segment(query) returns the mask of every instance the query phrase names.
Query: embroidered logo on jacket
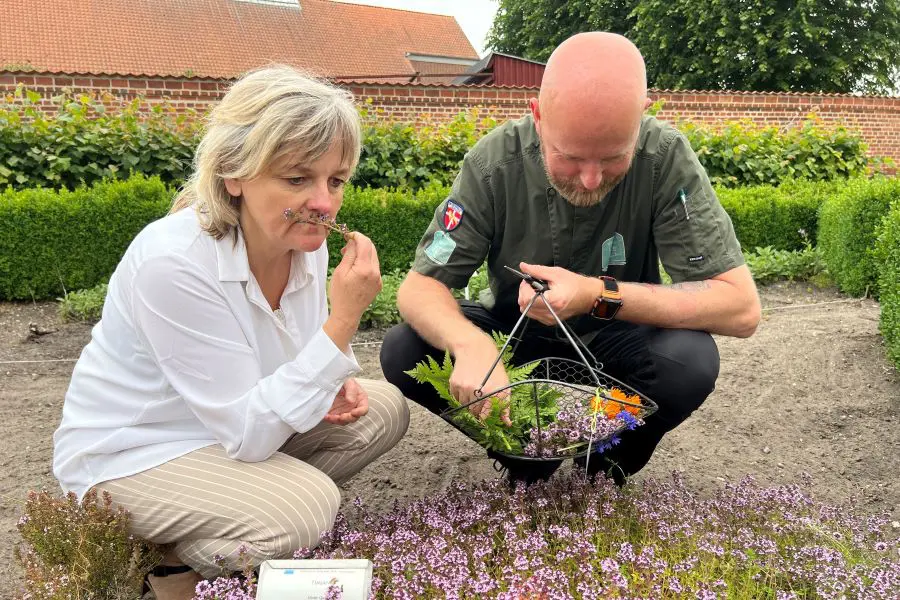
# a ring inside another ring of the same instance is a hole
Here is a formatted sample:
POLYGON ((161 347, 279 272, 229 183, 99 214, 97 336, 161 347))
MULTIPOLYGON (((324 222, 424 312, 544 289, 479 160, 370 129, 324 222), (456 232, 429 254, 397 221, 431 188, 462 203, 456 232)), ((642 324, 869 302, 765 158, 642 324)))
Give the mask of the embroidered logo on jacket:
POLYGON ((461 222, 465 208, 451 200, 448 200, 444 211, 443 222, 444 227, 447 232, 451 231, 458 227, 461 222))
POLYGON ((602 268, 603 272, 607 271, 609 265, 626 265, 626 255, 623 235, 616 233, 602 243, 602 268))

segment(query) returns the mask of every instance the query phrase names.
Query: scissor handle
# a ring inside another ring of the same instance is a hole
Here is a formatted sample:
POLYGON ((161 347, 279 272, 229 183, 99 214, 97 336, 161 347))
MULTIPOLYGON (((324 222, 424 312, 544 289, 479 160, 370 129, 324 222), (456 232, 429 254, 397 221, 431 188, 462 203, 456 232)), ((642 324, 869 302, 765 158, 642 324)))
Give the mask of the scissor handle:
POLYGON ((528 283, 535 291, 541 293, 549 290, 550 289, 547 281, 533 277, 507 265, 504 265, 505 268, 528 283))

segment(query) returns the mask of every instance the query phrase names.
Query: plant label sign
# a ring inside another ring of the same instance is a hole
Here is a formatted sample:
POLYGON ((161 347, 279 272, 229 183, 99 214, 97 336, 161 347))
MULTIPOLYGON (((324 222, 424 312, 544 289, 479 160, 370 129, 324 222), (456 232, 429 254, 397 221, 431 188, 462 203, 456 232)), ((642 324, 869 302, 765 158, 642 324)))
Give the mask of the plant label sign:
POLYGON ((324 600, 329 590, 340 591, 340 597, 344 600, 366 600, 370 594, 373 568, 372 561, 365 559, 333 560, 270 560, 263 562, 260 568, 256 600, 324 600))

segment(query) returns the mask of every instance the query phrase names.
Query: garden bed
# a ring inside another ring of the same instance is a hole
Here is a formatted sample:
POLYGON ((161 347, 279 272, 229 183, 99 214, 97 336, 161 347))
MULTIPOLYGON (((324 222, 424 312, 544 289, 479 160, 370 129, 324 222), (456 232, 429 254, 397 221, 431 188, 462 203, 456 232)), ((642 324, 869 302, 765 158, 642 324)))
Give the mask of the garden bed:
MULTIPOLYGON (((812 289, 803 284, 779 284, 761 289, 766 313, 756 336, 746 340, 718 338, 723 363, 717 389, 704 406, 681 428, 666 438, 638 480, 650 476, 665 478, 673 471, 681 471, 687 487, 707 495, 750 474, 761 486, 797 482, 804 471, 813 477, 806 489, 818 500, 840 502, 854 496, 863 512, 887 512, 894 521, 900 519, 900 484, 892 474, 900 472, 900 377, 887 361, 878 331, 878 305, 871 300, 853 301, 830 290, 812 289)), ((57 488, 50 471, 52 433, 59 421, 62 401, 74 361, 91 334, 88 324, 59 324, 54 303, 14 304, 0 304, 0 377, 0 550, 0 597, 11 597, 20 575, 12 559, 12 548, 19 538, 14 526, 28 489, 57 488)), ((388 510, 394 501, 410 499, 444 490, 452 480, 476 481, 497 476, 481 449, 440 419, 413 406, 410 432, 395 448, 344 486, 347 500, 359 495, 371 510, 388 510)), ((380 330, 360 333, 355 351, 368 377, 381 377, 378 361, 380 330)))

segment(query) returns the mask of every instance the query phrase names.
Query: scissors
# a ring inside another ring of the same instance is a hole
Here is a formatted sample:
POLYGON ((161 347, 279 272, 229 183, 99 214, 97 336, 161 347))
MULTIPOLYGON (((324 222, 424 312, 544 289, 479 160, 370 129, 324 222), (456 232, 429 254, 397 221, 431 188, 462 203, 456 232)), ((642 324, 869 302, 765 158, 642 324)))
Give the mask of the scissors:
POLYGON ((506 265, 503 267, 522 279, 532 287, 536 291, 540 293, 550 290, 548 283, 545 280, 539 279, 506 265))

